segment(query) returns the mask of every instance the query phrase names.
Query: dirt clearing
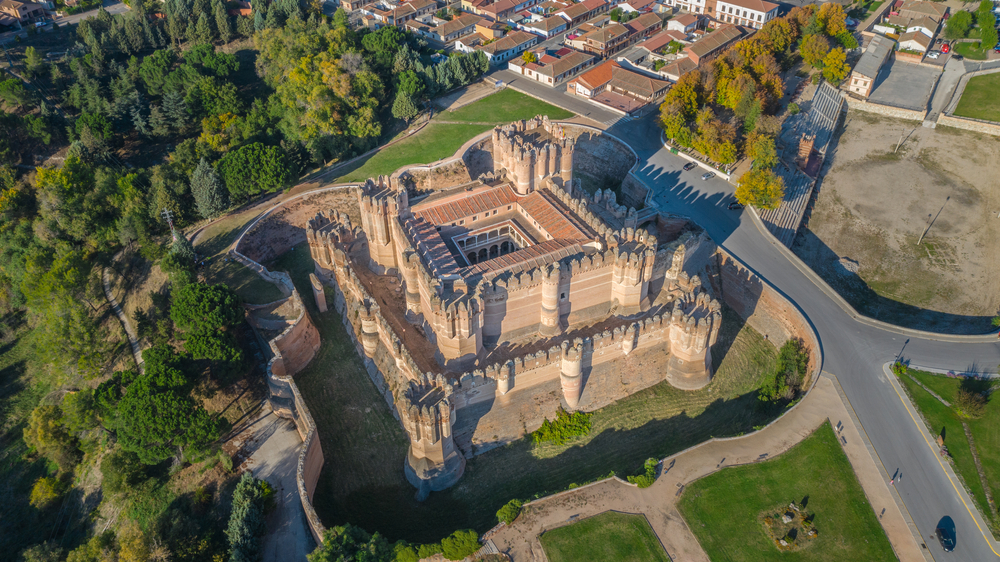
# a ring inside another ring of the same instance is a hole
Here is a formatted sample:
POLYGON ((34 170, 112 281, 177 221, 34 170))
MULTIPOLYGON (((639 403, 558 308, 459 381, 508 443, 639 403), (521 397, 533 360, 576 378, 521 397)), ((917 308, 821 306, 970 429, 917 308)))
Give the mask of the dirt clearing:
POLYGON ((814 208, 792 249, 862 313, 889 322, 926 330, 976 334, 989 330, 990 320, 1000 310, 1000 286, 995 279, 1000 267, 1000 179, 997 174, 1000 158, 1000 142, 995 137, 943 127, 928 129, 917 123, 851 111, 821 180, 814 208), (898 151, 894 151, 902 133, 903 141, 898 151))

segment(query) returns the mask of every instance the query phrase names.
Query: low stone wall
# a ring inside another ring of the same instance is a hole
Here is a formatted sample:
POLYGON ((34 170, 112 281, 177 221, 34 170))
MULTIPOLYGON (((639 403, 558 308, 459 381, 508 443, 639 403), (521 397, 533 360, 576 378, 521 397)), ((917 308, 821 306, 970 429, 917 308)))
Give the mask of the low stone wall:
POLYGON ((984 121, 941 114, 938 119, 937 124, 996 136, 1000 136, 1000 123, 984 121))
POLYGON ((922 122, 926 116, 926 111, 918 111, 894 107, 875 103, 857 99, 851 96, 845 96, 845 100, 850 108, 872 113, 883 115, 895 118, 913 120, 922 122))

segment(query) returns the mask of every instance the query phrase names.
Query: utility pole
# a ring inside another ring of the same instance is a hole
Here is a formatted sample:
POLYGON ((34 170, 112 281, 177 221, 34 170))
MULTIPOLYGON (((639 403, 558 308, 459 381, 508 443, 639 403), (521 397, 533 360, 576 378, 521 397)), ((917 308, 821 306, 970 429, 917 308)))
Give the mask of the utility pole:
POLYGON ((161 214, 165 219, 170 227, 172 235, 173 241, 177 242, 178 238, 174 225, 172 211, 169 209, 164 209, 161 214))

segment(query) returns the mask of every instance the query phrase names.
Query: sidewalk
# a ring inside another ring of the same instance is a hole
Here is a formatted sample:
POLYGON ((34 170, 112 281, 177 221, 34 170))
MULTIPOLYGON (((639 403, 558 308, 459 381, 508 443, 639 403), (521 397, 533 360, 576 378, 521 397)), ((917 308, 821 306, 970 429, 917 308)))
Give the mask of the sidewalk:
POLYGON ((884 469, 874 457, 839 389, 835 376, 824 373, 800 405, 765 429, 743 437, 710 441, 664 460, 664 472, 651 487, 643 490, 615 478, 529 503, 513 525, 503 528, 492 538, 501 551, 509 554, 514 562, 546 560, 538 538, 542 532, 568 524, 570 518, 577 520, 609 510, 645 514, 672 560, 705 562, 709 559, 675 507, 681 486, 719 470, 719 459, 726 459, 722 467, 752 463, 779 455, 806 437, 828 418, 834 427, 842 424, 840 434, 845 452, 876 514, 885 510, 881 523, 900 561, 923 561, 924 556, 911 531, 908 517, 898 508, 888 484, 884 469))

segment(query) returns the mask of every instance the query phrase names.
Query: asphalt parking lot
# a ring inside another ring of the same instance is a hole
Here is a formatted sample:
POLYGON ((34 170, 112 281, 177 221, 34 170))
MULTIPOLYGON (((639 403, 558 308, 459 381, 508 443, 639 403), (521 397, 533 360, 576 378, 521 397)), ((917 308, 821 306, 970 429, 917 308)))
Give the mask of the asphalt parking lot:
POLYGON ((926 109, 929 95, 937 78, 941 73, 940 69, 933 68, 891 60, 880 72, 876 80, 875 88, 868 99, 873 102, 912 110, 921 111, 926 109))

